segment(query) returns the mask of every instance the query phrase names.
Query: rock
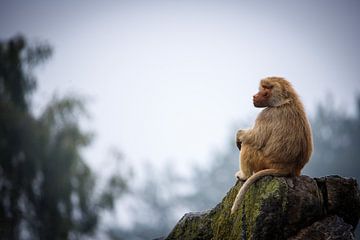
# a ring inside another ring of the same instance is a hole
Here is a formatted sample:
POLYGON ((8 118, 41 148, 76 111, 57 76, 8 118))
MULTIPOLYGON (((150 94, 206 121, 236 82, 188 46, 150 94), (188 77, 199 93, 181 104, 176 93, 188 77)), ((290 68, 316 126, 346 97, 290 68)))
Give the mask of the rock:
POLYGON ((307 227, 301 230, 294 236, 289 238, 289 240, 300 240, 304 239, 311 240, 320 240, 324 239, 329 240, 348 240, 355 239, 353 234, 351 230, 352 230, 352 225, 345 223, 343 219, 335 215, 335 216, 326 217, 325 219, 318 221, 307 227))
POLYGON ((290 239, 294 240, 311 239, 354 239, 354 232, 360 216, 360 196, 358 186, 355 180, 332 176, 314 179, 304 176, 290 178, 269 176, 261 179, 251 186, 242 205, 236 213, 231 215, 230 210, 236 195, 243 182, 238 181, 217 206, 208 211, 197 213, 188 213, 184 215, 171 232, 165 239, 169 240, 178 239, 216 240, 247 239, 290 239))
MULTIPOLYGON (((208 230, 211 229, 211 213, 210 211, 206 211, 204 212, 192 213, 188 213, 183 216, 180 220, 177 225, 177 231, 173 232, 173 236, 169 239, 182 239, 182 236, 186 236, 190 239, 210 239, 213 237, 212 232, 208 230)), ((168 239, 170 238, 165 238, 168 239)))

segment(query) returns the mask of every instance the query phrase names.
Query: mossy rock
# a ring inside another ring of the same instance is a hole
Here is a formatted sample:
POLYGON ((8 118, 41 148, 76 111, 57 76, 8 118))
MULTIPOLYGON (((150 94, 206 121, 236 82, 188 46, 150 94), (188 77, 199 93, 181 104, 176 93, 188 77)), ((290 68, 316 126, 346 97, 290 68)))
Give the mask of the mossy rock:
POLYGON ((236 195, 243 183, 239 180, 216 207, 208 211, 197 213, 188 213, 180 220, 166 239, 202 240, 263 239, 308 239, 296 237, 307 228, 306 234, 312 231, 311 226, 318 227, 315 223, 322 220, 321 228, 330 234, 324 234, 322 239, 352 239, 347 236, 354 236, 352 231, 355 227, 360 216, 360 199, 357 184, 354 179, 347 179, 336 176, 315 179, 305 176, 291 178, 267 176, 261 179, 251 186, 246 195, 242 205, 236 213, 231 215, 230 210, 236 195), (348 238, 336 238, 335 234, 341 231, 331 231, 335 226, 348 232, 342 235, 348 238), (330 215, 335 217, 325 221, 330 215), (327 230, 326 226, 332 229, 327 230), (332 234, 334 238, 329 238, 332 234), (347 206, 351 206, 350 210, 347 206))

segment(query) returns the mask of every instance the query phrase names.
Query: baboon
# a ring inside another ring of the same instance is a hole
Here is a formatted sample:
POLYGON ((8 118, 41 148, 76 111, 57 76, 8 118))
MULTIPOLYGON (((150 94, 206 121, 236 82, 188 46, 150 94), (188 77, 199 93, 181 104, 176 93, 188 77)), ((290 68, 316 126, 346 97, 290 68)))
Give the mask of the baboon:
POLYGON ((239 207, 243 199, 246 192, 250 185, 262 177, 267 175, 278 176, 299 176, 303 167, 309 160, 313 149, 311 128, 305 113, 304 108, 297 94, 289 82, 283 78, 279 77, 268 77, 260 81, 259 92, 253 96, 253 103, 255 107, 264 108, 257 117, 253 128, 246 130, 239 130, 236 135, 236 143, 240 150, 240 170, 235 175, 241 180, 246 180, 237 195, 230 213, 234 213, 239 207))

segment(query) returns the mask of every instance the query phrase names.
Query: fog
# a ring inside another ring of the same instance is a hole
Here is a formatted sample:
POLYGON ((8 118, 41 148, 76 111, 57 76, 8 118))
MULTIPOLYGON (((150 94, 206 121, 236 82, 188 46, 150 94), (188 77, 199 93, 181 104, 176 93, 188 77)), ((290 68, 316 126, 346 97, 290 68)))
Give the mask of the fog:
POLYGON ((81 94, 87 101, 91 118, 80 123, 83 127, 94 131, 96 135, 94 142, 84 150, 85 159, 96 172, 106 171, 106 157, 112 148, 118 149, 136 170, 148 162, 159 170, 170 164, 181 175, 188 176, 193 165, 206 166, 215 153, 225 149, 238 128, 248 127, 243 123, 251 123, 259 109, 254 108, 251 100, 258 87, 259 79, 268 76, 282 76, 290 80, 301 97, 310 116, 316 114, 318 104, 322 103, 352 115, 356 113, 355 96, 359 94, 360 30, 360 2, 355 0, 337 1, 322 0, 317 1, 98 1, 0 1, 0 39, 7 39, 19 33, 24 35, 32 42, 47 42, 54 47, 54 54, 50 61, 35 72, 38 82, 38 89, 32 101, 32 111, 38 115, 53 95, 63 96, 69 93, 81 94))
POLYGON ((2 38, 7 38, 16 33, 23 33, 32 39, 51 42, 55 49, 54 57, 49 64, 38 72, 39 90, 34 102, 34 109, 41 108, 43 100, 50 98, 53 93, 79 92, 89 98, 92 117, 91 126, 97 133, 97 139, 87 154, 92 165, 101 166, 101 157, 110 145, 119 146, 126 155, 137 161, 153 160, 160 165, 165 161, 174 161, 186 166, 192 161, 205 161, 212 153, 212 149, 221 149, 229 134, 229 126, 256 113, 251 104, 251 96, 255 93, 259 79, 274 75, 283 76, 291 80, 305 103, 307 110, 311 112, 319 101, 326 101, 327 94, 331 92, 336 104, 351 111, 354 97, 360 87, 358 62, 360 57, 358 44, 360 31, 358 25, 360 4, 356 1, 303 1, 299 3, 284 1, 168 1, 129 1, 83 2, 63 1, 59 2, 37 1, 28 2, 18 1, 2 2, 0 25, 2 38))

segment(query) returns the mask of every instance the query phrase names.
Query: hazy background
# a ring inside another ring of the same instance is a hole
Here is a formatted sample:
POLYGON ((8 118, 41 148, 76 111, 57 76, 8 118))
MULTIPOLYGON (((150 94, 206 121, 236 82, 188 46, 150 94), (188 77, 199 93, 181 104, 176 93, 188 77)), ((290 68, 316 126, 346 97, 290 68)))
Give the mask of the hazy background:
MULTIPOLYGON (((319 130, 321 126, 345 119, 354 121, 358 124, 356 99, 360 89, 360 46, 360 2, 355 0, 337 1, 322 0, 316 1, 301 1, 0 1, 0 38, 5 41, 16 34, 22 34, 32 43, 48 41, 55 53, 46 65, 34 70, 38 81, 38 89, 33 95, 31 109, 35 116, 39 115, 53 95, 63 96, 69 93, 77 94, 85 98, 91 118, 80 122, 81 126, 95 133, 94 142, 82 151, 85 160, 94 172, 105 177, 113 168, 108 156, 116 148, 123 165, 132 169, 132 176, 128 183, 135 188, 118 200, 115 214, 105 213, 100 231, 109 227, 130 229, 141 218, 140 228, 148 223, 147 216, 134 214, 144 206, 134 194, 142 190, 150 177, 159 188, 158 195, 167 200, 178 193, 170 193, 168 183, 180 184, 179 191, 185 195, 197 192, 192 188, 195 184, 194 176, 200 176, 199 170, 211 179, 211 172, 218 159, 226 159, 229 166, 222 174, 232 177, 237 165, 237 153, 232 141, 237 129, 250 126, 259 110, 252 106, 252 96, 257 90, 258 81, 263 77, 275 75, 285 77, 291 81, 301 97, 310 116, 314 121, 318 118, 320 102, 325 112, 315 125, 314 133, 336 144, 338 135, 319 130), (332 116, 335 120, 331 121, 325 116, 332 116)), ((164 235, 171 225, 188 210, 201 210, 198 206, 192 209, 184 201, 169 218, 165 218, 169 224, 149 238, 164 235)), ((309 175, 348 174, 344 171, 317 171, 316 164, 305 171, 309 175)), ((116 239, 125 238, 142 239, 138 234, 114 230, 115 234, 106 235, 116 239)), ((149 216, 174 209, 170 200, 167 207, 156 197, 154 202, 159 204, 159 210, 149 216)), ((228 190, 232 180, 223 181, 228 184, 219 184, 217 199, 228 190)), ((313 159, 319 162, 326 157, 319 152, 313 159)), ((349 156, 350 165, 359 163, 353 162, 358 156, 349 156)), ((345 146, 356 147, 356 142, 348 142, 345 146)), ((324 142, 324 152, 328 148, 324 142)))

